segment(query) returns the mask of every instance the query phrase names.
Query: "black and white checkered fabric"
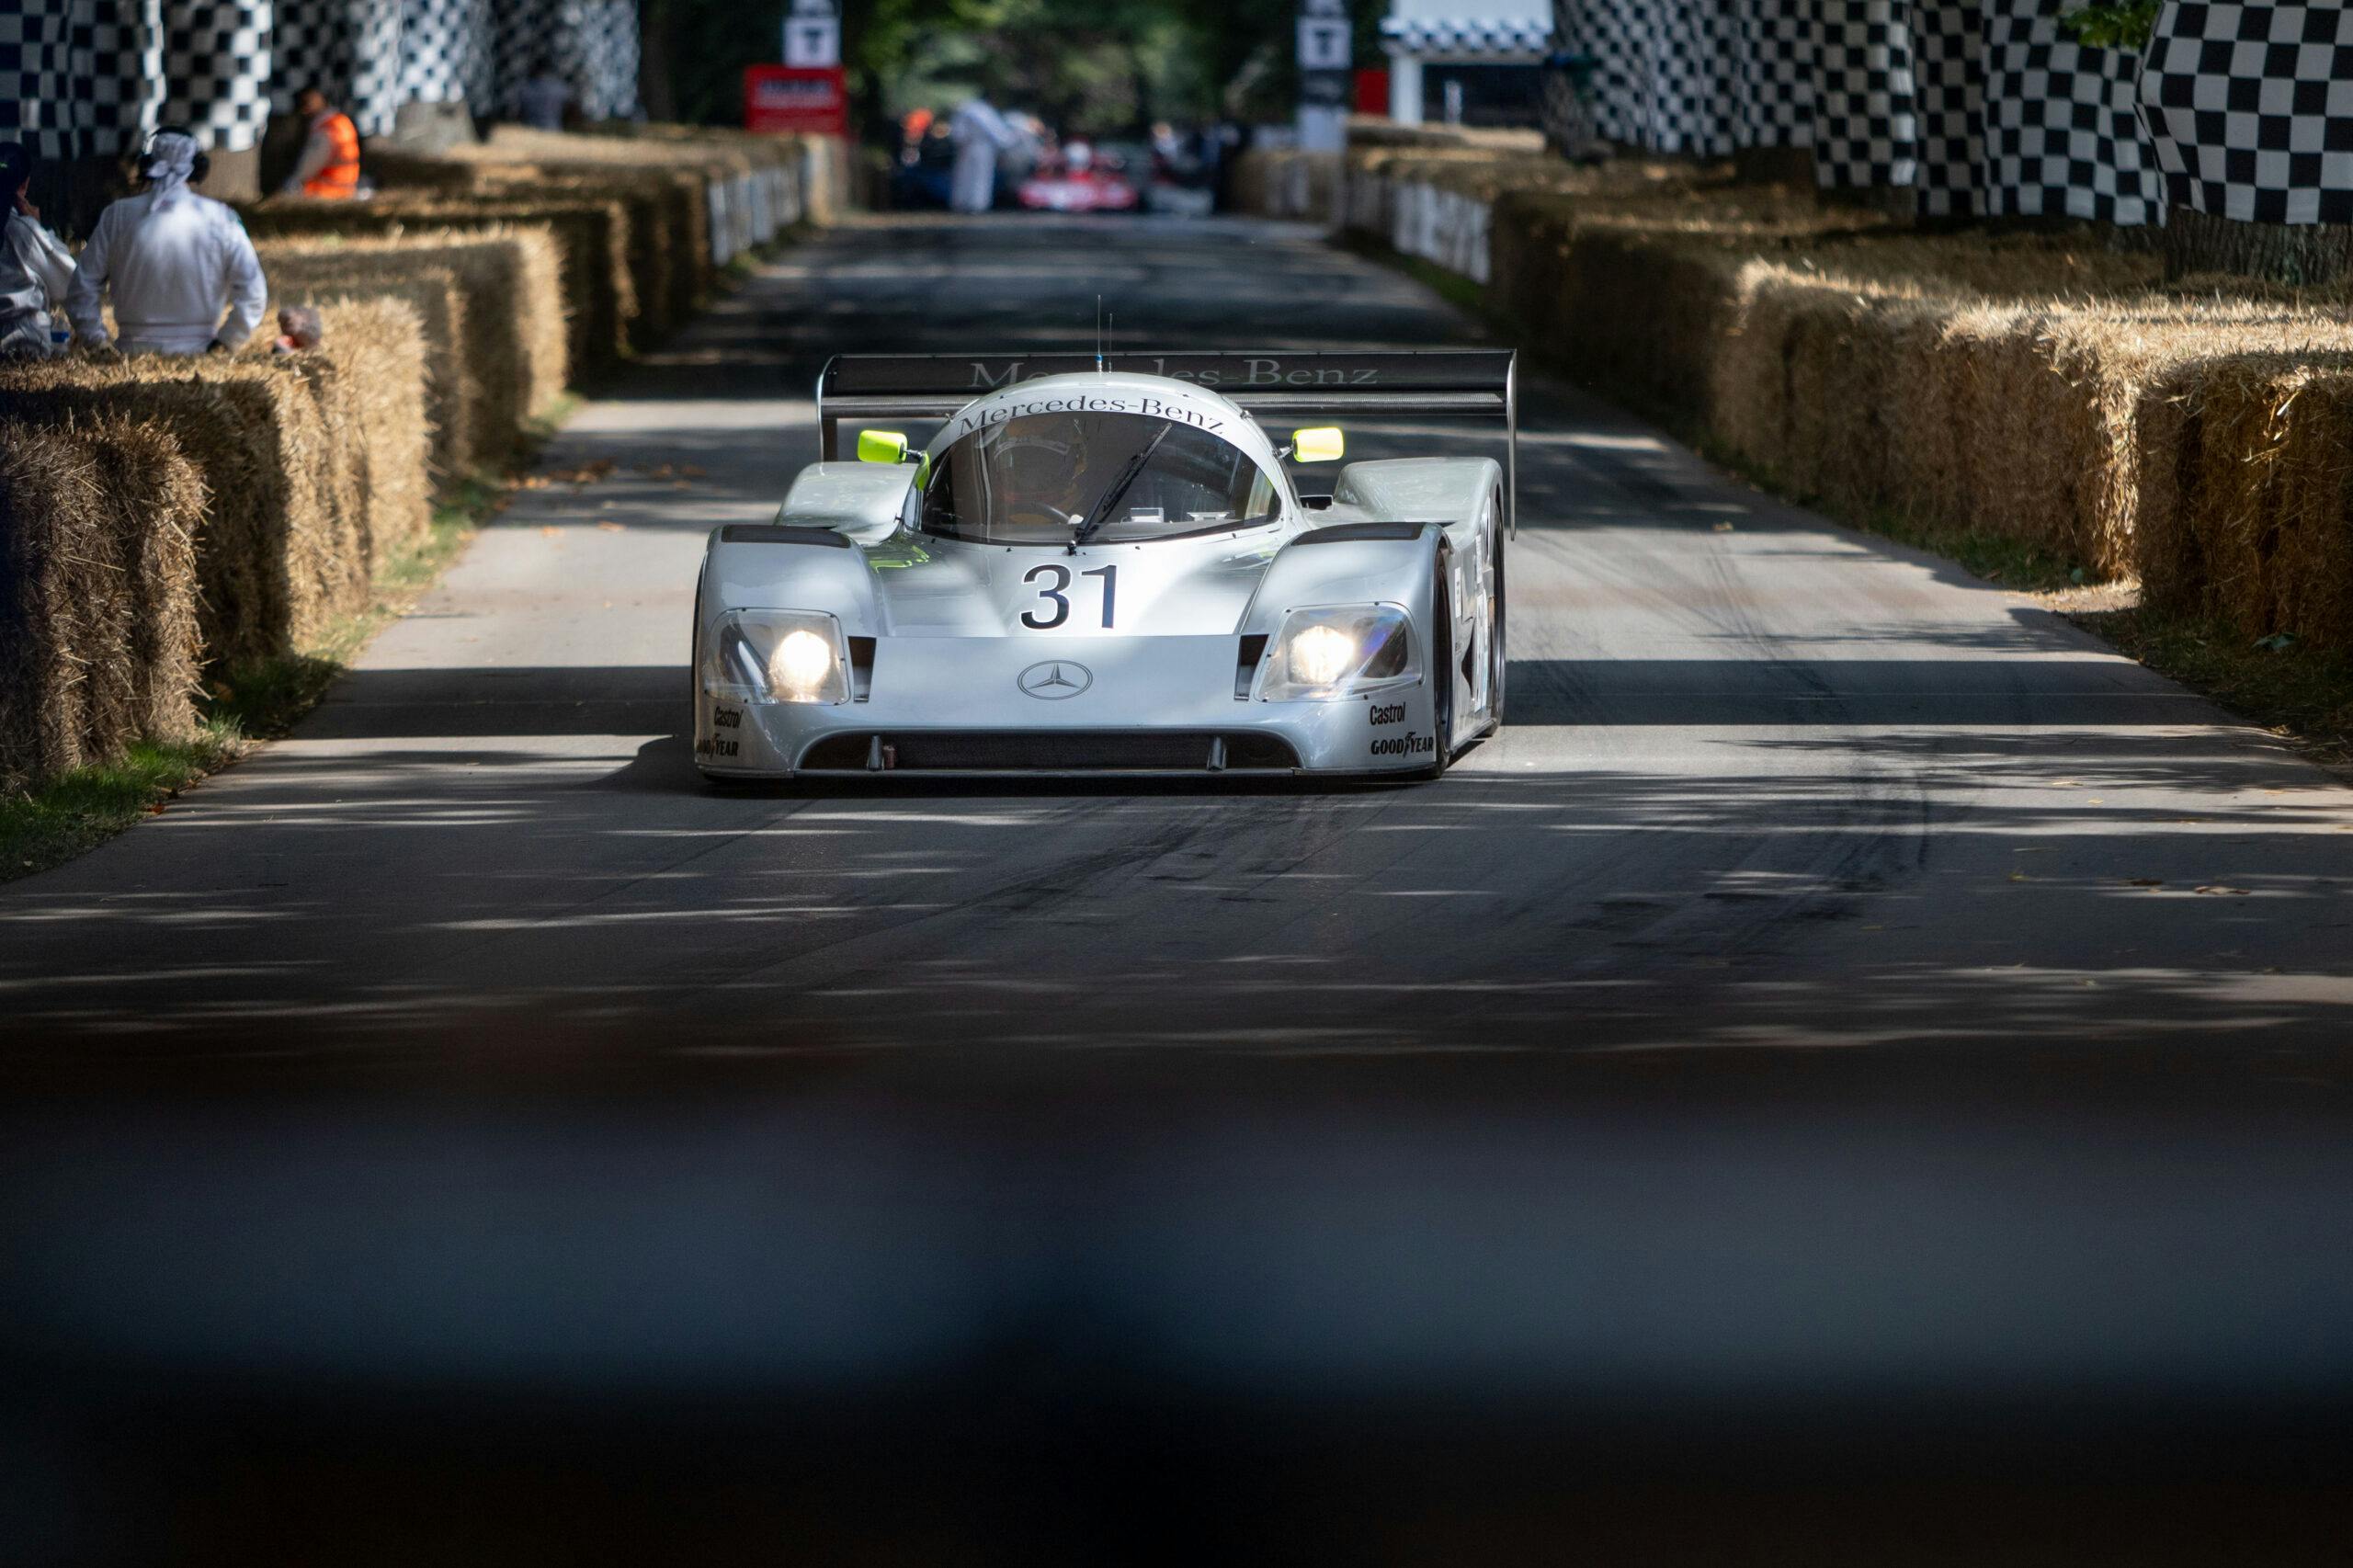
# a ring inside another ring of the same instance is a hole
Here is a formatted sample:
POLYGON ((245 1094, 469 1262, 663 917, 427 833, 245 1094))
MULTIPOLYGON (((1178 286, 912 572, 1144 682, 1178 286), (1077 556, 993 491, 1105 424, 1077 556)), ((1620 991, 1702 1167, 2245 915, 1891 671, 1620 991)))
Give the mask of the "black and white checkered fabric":
POLYGON ((173 0, 164 7, 162 120, 188 126, 201 143, 219 150, 244 151, 258 144, 269 113, 267 88, 272 68, 272 0, 173 0))
POLYGON ((37 158, 54 159, 74 155, 76 127, 68 85, 71 81, 70 42, 73 22, 68 0, 17 0, 17 6, 0 14, 0 140, 22 142, 37 158))
POLYGON ((561 26, 571 35, 577 66, 571 79, 582 115, 592 120, 633 118, 638 112, 639 36, 636 0, 563 0, 560 7, 561 26))
POLYGON ((2155 152, 2136 108, 2141 57, 2129 51, 2085 48, 2067 39, 2059 25, 2060 0, 1984 0, 1984 210, 1994 216, 2065 216, 2133 226, 2162 222, 2165 202, 2155 152))
POLYGON ((513 91, 544 56, 553 59, 588 119, 629 118, 638 113, 639 21, 636 0, 0 0, 0 139, 23 141, 40 158, 109 156, 133 146, 160 122, 186 123, 210 148, 241 151, 257 145, 269 112, 290 110, 295 91, 314 85, 345 108, 364 137, 389 132, 403 104, 467 99, 480 112, 513 112, 513 91))
POLYGON ((1662 153, 1725 154, 1735 145, 1729 93, 1731 29, 1720 0, 1564 0, 1559 9, 1560 48, 1594 58, 1593 111, 1596 132, 1608 141, 1662 153))
POLYGON ((2310 4, 2208 4, 2169 0, 2160 13, 2139 86, 2159 162, 2174 203, 2233 220, 2304 224, 2353 222, 2353 10, 2341 0, 2310 4))
POLYGON ((399 42, 399 93, 404 102, 445 103, 462 98, 475 38, 479 0, 404 0, 399 42))
POLYGON ((1469 54, 1535 60, 1546 53, 1552 20, 1540 15, 1541 5, 1529 4, 1525 15, 1459 18, 1385 17, 1381 23, 1382 37, 1412 54, 1442 56, 1469 54))
POLYGON ((165 34, 162 20, 164 0, 12 0, 0 16, 0 140, 20 141, 40 159, 112 156, 139 142, 156 125, 164 94, 165 34))
POLYGON ((1805 0, 1730 0, 1727 7, 1732 73, 1728 86, 1731 101, 1727 112, 1735 145, 1742 148, 1805 147, 1812 142, 1816 36, 1815 6, 1805 0))
POLYGON ((571 87, 574 104, 587 119, 627 118, 638 113, 639 27, 636 0, 492 0, 491 51, 494 103, 501 113, 515 113, 517 90, 543 59, 550 62, 571 87))
POLYGON ((1816 179, 1824 188, 1914 185, 1918 177, 1922 142, 1919 102, 1907 0, 1824 0, 1816 57, 1814 149, 1816 179))
POLYGON ((1920 213, 1939 217, 1973 215, 1982 208, 1983 119, 1984 101, 1983 6, 1975 0, 1910 0, 1908 22, 1914 57, 1919 136, 1916 186, 1920 213))

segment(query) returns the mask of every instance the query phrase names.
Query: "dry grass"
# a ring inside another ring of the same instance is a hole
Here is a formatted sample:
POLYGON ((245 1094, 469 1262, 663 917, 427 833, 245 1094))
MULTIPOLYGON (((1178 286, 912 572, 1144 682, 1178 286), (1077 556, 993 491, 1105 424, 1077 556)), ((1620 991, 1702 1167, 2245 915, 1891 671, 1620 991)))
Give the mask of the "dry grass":
POLYGON ((444 475, 460 478, 468 466, 496 463, 513 450, 534 417, 553 407, 563 393, 568 362, 559 255, 551 237, 540 228, 493 226, 481 229, 410 231, 392 237, 328 235, 265 241, 258 248, 275 292, 302 290, 307 297, 373 293, 373 280, 447 271, 460 295, 460 311, 450 318, 453 335, 446 355, 433 343, 434 322, 425 320, 437 408, 455 398, 466 433, 444 475), (455 386, 443 383, 443 368, 454 361, 455 386))
POLYGON ((351 458, 351 479, 357 490, 352 546, 370 580, 393 555, 411 550, 426 532, 431 513, 427 475, 426 349, 418 316, 404 301, 381 298, 335 301, 323 307, 324 331, 318 351, 291 357, 294 365, 318 380, 321 405, 328 414, 331 429, 351 458))
POLYGON ((476 426, 483 397, 482 382, 471 360, 466 295, 453 271, 446 267, 421 265, 394 244, 360 247, 278 243, 263 253, 263 264, 270 287, 272 321, 282 306, 321 306, 349 298, 387 298, 399 301, 415 312, 424 341, 426 409, 431 426, 430 461, 434 476, 442 483, 453 483, 480 460, 476 426))
POLYGON ((140 741, 185 742, 193 737, 197 641, 194 533, 207 496, 196 470, 160 430, 115 417, 37 424, 0 420, 0 782, 15 786, 89 766, 117 763, 140 741))
POLYGON ((577 192, 546 195, 534 193, 390 193, 366 202, 275 199, 244 210, 246 225, 255 237, 314 237, 328 234, 397 236, 417 229, 467 232, 532 227, 544 228, 556 244, 567 327, 567 354, 574 373, 607 368, 628 353, 631 324, 638 313, 637 290, 630 267, 632 223, 629 204, 619 198, 577 192))
POLYGON ((233 358, 166 358, 142 356, 115 362, 49 361, 0 368, 0 416, 46 424, 85 418, 124 417, 165 432, 201 476, 210 497, 196 544, 203 645, 208 660, 238 665, 278 656, 365 599, 372 563, 421 528, 425 509, 422 340, 413 316, 392 301, 330 308, 326 330, 341 345, 279 358, 256 350, 233 358))
POLYGON ((1350 215, 1359 224, 1392 199, 1366 195, 1365 186, 1417 182, 1495 199, 1491 299, 1542 349, 1574 370, 1708 437, 1785 491, 1857 515, 1895 515, 1944 529, 1992 530, 2108 577, 2141 576, 2154 603, 2335 645, 2353 647, 2353 502, 2347 494, 2347 374, 2353 337, 2341 299, 2262 288, 2165 287, 2154 255, 2109 248, 2079 231, 1918 236, 1866 210, 1819 206, 1809 192, 1620 165, 1591 170, 1483 150, 1386 147, 1350 156, 1350 215))

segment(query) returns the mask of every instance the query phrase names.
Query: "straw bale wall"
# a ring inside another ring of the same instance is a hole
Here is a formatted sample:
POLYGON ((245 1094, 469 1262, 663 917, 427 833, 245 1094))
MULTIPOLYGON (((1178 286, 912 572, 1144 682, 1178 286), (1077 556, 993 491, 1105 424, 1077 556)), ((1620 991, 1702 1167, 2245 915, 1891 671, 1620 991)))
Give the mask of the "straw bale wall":
POLYGON ((609 196, 478 193, 389 194, 365 202, 275 199, 245 210, 245 222, 256 239, 335 234, 395 236, 418 229, 460 232, 532 227, 545 230, 555 243, 567 325, 567 358, 574 374, 607 369, 628 353, 630 326, 638 313, 637 287, 630 267, 631 223, 628 202, 609 196))
POLYGON ((262 251, 263 267, 270 287, 272 320, 282 306, 320 306, 350 298, 396 299, 415 312, 424 346, 426 414, 431 428, 429 460, 433 478, 444 486, 464 475, 481 458, 482 437, 475 433, 484 390, 471 358, 466 294, 451 268, 427 264, 405 253, 398 242, 360 249, 350 245, 275 242, 262 251))
POLYGON ((182 741, 193 734, 199 651, 194 537, 206 504, 205 484, 168 434, 153 426, 114 417, 53 422, 0 421, 0 781, 19 786, 85 765, 118 761, 137 740, 182 741))
POLYGON ((196 542, 199 618, 207 658, 233 666, 286 653, 369 601, 372 571, 426 526, 422 343, 414 316, 394 301, 330 305, 324 312, 329 344, 317 352, 277 358, 255 352, 232 358, 165 358, 142 356, 117 362, 49 361, 0 368, 0 416, 30 423, 121 418, 166 433, 199 474, 210 499, 196 542))
MULTIPOLYGON (((2101 574, 2139 575, 2150 603, 2226 617, 2253 635, 2282 631, 2327 646, 2353 646, 2353 330, 2341 306, 2231 287, 2165 285, 2154 256, 2113 251, 2065 233, 1917 235, 1867 210, 1822 207, 1806 192, 1731 183, 1707 168, 1635 163, 1586 171, 1515 150, 1404 141, 1350 152, 1336 205, 1346 226, 1482 282, 1529 346, 1611 392, 1711 438, 1789 493, 1856 514, 1892 513, 2026 539, 2101 574)), ((1237 183, 1260 211, 1290 212, 1269 176, 1284 155, 1251 155, 1237 183)))

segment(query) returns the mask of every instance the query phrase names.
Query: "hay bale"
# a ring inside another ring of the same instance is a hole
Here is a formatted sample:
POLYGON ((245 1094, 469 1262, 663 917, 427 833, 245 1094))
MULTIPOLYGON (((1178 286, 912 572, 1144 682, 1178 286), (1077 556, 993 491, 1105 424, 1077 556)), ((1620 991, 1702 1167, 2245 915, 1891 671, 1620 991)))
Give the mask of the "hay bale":
POLYGON ((317 351, 291 357, 296 368, 318 380, 321 404, 348 457, 358 502, 351 509, 351 546, 358 551, 371 580, 393 557, 413 548, 425 537, 430 523, 426 400, 427 364, 424 335, 416 313, 399 299, 381 298, 329 301, 322 309, 324 330, 317 351))
POLYGON ((445 483, 460 477, 476 461, 474 425, 482 399, 482 387, 467 356, 466 298, 454 272, 446 267, 425 266, 381 246, 364 250, 337 245, 280 244, 261 252, 274 312, 287 306, 321 306, 331 301, 375 297, 396 299, 413 310, 425 338, 427 414, 432 428, 430 460, 434 475, 445 483))
POLYGON ((117 760, 137 739, 184 740, 193 733, 196 639, 193 535, 206 497, 197 472, 162 432, 119 419, 46 424, 0 421, 0 779, 20 785, 85 765, 117 760))
POLYGON ((401 235, 417 228, 461 232, 529 226, 544 228, 555 242, 567 326, 569 365, 576 375, 610 366, 627 353, 629 325, 638 312, 636 288, 629 267, 631 224, 627 202, 574 192, 554 196, 492 191, 414 197, 394 195, 363 202, 275 199, 244 210, 246 225, 255 237, 314 237, 325 234, 401 235))
MULTIPOLYGON (((442 271, 451 274, 460 296, 462 332, 447 357, 432 354, 438 399, 449 395, 441 380, 448 360, 456 360, 456 397, 463 406, 463 465, 496 462, 512 450, 532 417, 562 395, 568 371, 559 255, 551 236, 540 229, 492 227, 467 231, 426 230, 375 238, 330 235, 266 241, 257 248, 275 288, 282 268, 330 294, 340 280, 442 271)), ((371 291, 358 286, 340 291, 356 295, 371 291)))
POLYGON ((283 654, 320 629, 325 616, 365 598, 367 562, 348 547, 357 527, 334 512, 355 494, 347 471, 335 452, 316 380, 262 356, 181 359, 139 357, 114 364, 50 361, 0 368, 0 417, 45 422, 112 415, 150 423, 168 433, 201 475, 210 499, 198 540, 197 561, 203 642, 208 659, 236 665, 283 654))

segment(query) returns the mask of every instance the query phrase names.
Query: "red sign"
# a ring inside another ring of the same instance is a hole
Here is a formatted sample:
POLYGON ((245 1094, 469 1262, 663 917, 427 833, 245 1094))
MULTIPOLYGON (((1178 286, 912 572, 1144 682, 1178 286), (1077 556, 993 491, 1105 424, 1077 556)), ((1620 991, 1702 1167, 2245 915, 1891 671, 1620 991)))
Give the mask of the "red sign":
POLYGON ((1385 117, 1390 113, 1390 72, 1386 69, 1369 68, 1357 70, 1354 74, 1354 111, 1360 115, 1385 117))
POLYGON ((844 67, 796 67, 765 64, 745 67, 744 92, 745 129, 752 131, 847 136, 847 107, 844 67))

